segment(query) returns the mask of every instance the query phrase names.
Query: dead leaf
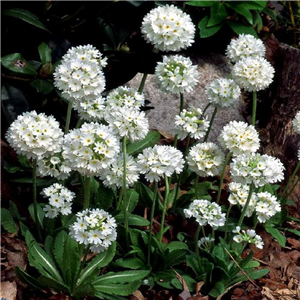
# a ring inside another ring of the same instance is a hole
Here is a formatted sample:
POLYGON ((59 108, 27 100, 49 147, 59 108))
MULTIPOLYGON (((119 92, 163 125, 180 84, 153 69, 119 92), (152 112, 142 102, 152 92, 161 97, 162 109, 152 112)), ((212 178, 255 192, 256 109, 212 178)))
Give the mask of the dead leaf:
POLYGON ((177 271, 173 269, 173 270, 175 273, 177 277, 177 278, 181 284, 183 288, 183 290, 189 292, 188 286, 187 285, 184 279, 177 271))
POLYGON ((1 299, 16 300, 17 292, 17 286, 16 282, 3 281, 5 282, 1 282, 1 289, 0 296, 1 294, 1 299))
POLYGON ((300 240, 297 240, 293 238, 287 238, 287 242, 291 245, 292 245, 292 247, 298 250, 300 250, 300 240))
POLYGON ((138 289, 137 291, 136 291, 129 296, 130 300, 146 300, 146 299, 143 295, 138 289))

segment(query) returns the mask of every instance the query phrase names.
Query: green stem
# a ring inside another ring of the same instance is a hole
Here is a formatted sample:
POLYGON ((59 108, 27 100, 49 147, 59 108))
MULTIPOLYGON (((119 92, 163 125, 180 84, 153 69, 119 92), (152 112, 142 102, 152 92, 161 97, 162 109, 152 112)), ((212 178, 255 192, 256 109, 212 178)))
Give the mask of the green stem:
POLYGON ((224 238, 226 241, 228 231, 227 228, 229 216, 230 213, 232 208, 232 204, 231 203, 227 211, 225 225, 225 233, 224 238))
POLYGON ((200 232, 201 228, 203 228, 203 226, 198 226, 198 227, 196 231, 195 238, 195 252, 199 266, 200 268, 200 262, 199 249, 198 244, 200 232))
POLYGON ((197 198, 198 190, 198 185, 199 177, 201 176, 197 175, 196 174, 195 185, 195 195, 197 198))
POLYGON ((207 110, 211 105, 211 103, 208 103, 204 109, 200 118, 201 120, 203 118, 205 113, 207 110))
POLYGON ((33 196, 34 212, 34 216, 37 232, 40 242, 42 242, 42 237, 40 225, 38 218, 37 207, 37 159, 34 159, 33 162, 32 178, 33 180, 33 196))
POLYGON ((139 93, 141 94, 143 91, 145 84, 148 74, 146 73, 144 73, 139 87, 138 90, 139 93))
POLYGON ((147 265, 150 266, 151 254, 151 249, 153 234, 152 230, 153 224, 154 215, 156 202, 158 197, 158 184, 159 183, 155 182, 155 187, 154 196, 152 200, 152 203, 150 215, 149 235, 148 242, 148 246, 147 261, 147 265))
POLYGON ((219 203, 221 195, 222 187, 225 175, 227 165, 229 161, 231 156, 231 152, 229 151, 225 159, 221 175, 220 180, 220 182, 218 190, 217 198, 216 202, 219 203))
POLYGON ((215 107, 215 108, 212 115, 209 126, 204 139, 203 142, 206 142, 208 139, 209 134, 211 130, 215 117, 217 113, 217 107, 215 107))
POLYGON ((257 102, 257 92, 255 91, 253 91, 253 96, 252 111, 252 121, 251 123, 254 127, 255 125, 256 118, 257 102))
POLYGON ((184 97, 183 93, 180 93, 180 109, 179 113, 181 113, 184 107, 184 97))
POLYGON ((248 196, 245 206, 244 206, 239 220, 237 226, 241 227, 241 225, 243 221, 245 215, 251 199, 252 194, 254 189, 254 185, 253 182, 250 184, 248 196))
MULTIPOLYGON (((296 176, 297 173, 300 166, 300 162, 299 160, 295 168, 286 185, 282 193, 281 192, 281 197, 279 198, 283 199, 284 197, 284 196, 288 190, 289 187, 293 181, 295 176, 296 176)), ((293 189, 293 187, 289 193, 289 195, 292 191, 293 189)))
POLYGON ((168 205, 169 189, 169 181, 167 176, 165 174, 165 191, 164 204, 163 209, 161 222, 160 235, 160 242, 162 241, 164 230, 164 225, 166 213, 168 205))
POLYGON ((68 105, 66 119, 65 129, 65 133, 66 135, 69 131, 70 122, 71 118, 72 108, 72 102, 70 101, 68 101, 68 105))
POLYGON ((123 139, 122 147, 123 153, 123 173, 122 190, 123 202, 124 218, 125 236, 126 248, 128 251, 129 243, 129 228, 128 221, 127 202, 127 192, 126 183, 127 171, 126 146, 126 136, 124 136, 123 139))
POLYGON ((90 205, 90 189, 91 181, 91 177, 86 177, 85 179, 83 189, 84 187, 84 198, 83 209, 88 209, 90 205))

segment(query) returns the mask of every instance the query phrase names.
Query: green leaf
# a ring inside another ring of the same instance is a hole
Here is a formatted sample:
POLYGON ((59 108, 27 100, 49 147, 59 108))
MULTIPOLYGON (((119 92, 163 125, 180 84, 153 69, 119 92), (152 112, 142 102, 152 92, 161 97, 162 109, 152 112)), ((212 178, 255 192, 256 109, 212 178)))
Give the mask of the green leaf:
POLYGON ((257 261, 252 260, 248 262, 244 267, 244 269, 249 269, 256 268, 260 266, 260 263, 257 261))
POLYGON ((253 25, 253 20, 251 12, 247 8, 244 4, 240 4, 240 5, 233 2, 234 3, 230 3, 226 2, 226 6, 232 9, 239 14, 245 17, 248 22, 252 25, 253 25))
POLYGON ((160 133, 157 131, 149 131, 145 138, 142 140, 131 143, 127 145, 127 150, 126 148, 127 154, 134 156, 136 155, 146 148, 151 147, 153 147, 160 139, 160 133))
POLYGON ((90 283, 89 282, 84 285, 82 285, 73 292, 75 293, 72 293, 72 296, 77 297, 81 297, 85 298, 87 296, 94 296, 95 294, 95 290, 94 286, 90 283))
POLYGON ((198 23, 198 27, 200 30, 200 37, 202 38, 206 38, 212 36, 220 30, 223 25, 223 23, 221 23, 215 26, 210 27, 206 27, 208 23, 208 16, 206 16, 198 23))
POLYGON ((18 277, 23 283, 28 284, 35 288, 35 289, 39 290, 43 289, 43 287, 39 282, 39 281, 27 273, 22 269, 18 266, 15 267, 15 272, 18 277))
POLYGON ((288 231, 295 234, 295 235, 300 236, 300 231, 293 229, 288 229, 290 228, 286 229, 288 231))
POLYGON ((221 295, 225 291, 225 287, 223 283, 221 282, 216 282, 211 290, 210 289, 209 295, 216 298, 217 297, 221 295))
POLYGON ((25 60, 21 54, 19 53, 14 53, 5 56, 1 58, 1 61, 2 65, 11 71, 22 74, 35 76, 38 74, 37 73, 33 66, 29 64, 29 62, 25 60))
POLYGON ((53 247, 53 254, 58 266, 62 266, 64 257, 63 259, 65 242, 66 242, 68 235, 64 230, 60 230, 55 237, 53 247))
POLYGON ((214 5, 215 3, 215 1, 188 1, 184 3, 187 5, 195 6, 204 7, 210 7, 214 5))
POLYGON ((117 260, 116 259, 115 265, 119 267, 131 269, 142 269, 140 268, 144 267, 144 262, 139 258, 135 257, 131 257, 129 258, 121 258, 117 260))
POLYGON ((38 50, 41 62, 43 63, 41 64, 46 64, 52 61, 51 49, 46 43, 42 42, 38 47, 38 50))
POLYGON ((16 233, 18 232, 18 228, 15 222, 11 213, 8 209, 4 208, 1 208, 1 224, 5 230, 6 230, 10 233, 16 233))
POLYGON ((18 8, 14 8, 12 9, 8 9, 3 11, 3 14, 9 16, 17 18, 22 20, 41 29, 48 31, 50 34, 50 32, 39 20, 37 16, 27 10, 22 9, 18 8))
POLYGON ((28 210, 30 214, 31 217, 36 224, 37 222, 38 221, 41 227, 42 229, 43 227, 43 221, 45 216, 45 212, 44 211, 40 205, 40 204, 37 203, 37 216, 38 220, 35 220, 34 208, 34 204, 33 203, 29 205, 28 210))
POLYGON ((245 8, 249 10, 258 10, 256 11, 261 12, 263 10, 267 3, 267 1, 237 1, 236 3, 239 5, 244 5, 245 8))
POLYGON ((12 216, 18 219, 19 220, 26 220, 26 218, 22 217, 21 216, 19 213, 18 209, 15 203, 10 200, 9 203, 9 211, 11 212, 12 216))
POLYGON ((166 265, 171 267, 176 265, 185 261, 187 253, 187 250, 179 249, 180 250, 175 250, 171 252, 167 255, 166 256, 166 265))
POLYGON ((225 7, 224 4, 218 1, 216 1, 214 5, 211 7, 210 16, 210 17, 206 25, 206 27, 211 27, 219 24, 225 20, 227 16, 227 12, 225 7))
MULTIPOLYGON (((133 189, 129 189, 127 192, 127 209, 126 209, 128 213, 131 213, 133 211, 137 204, 139 199, 139 194, 133 189)), ((120 211, 123 211, 123 202, 120 209, 120 211)))
POLYGON ((278 242, 281 245, 279 246, 285 247, 286 245, 286 237, 284 235, 283 236, 279 230, 273 227, 266 226, 265 228, 267 232, 271 234, 278 242))
POLYGON ((136 280, 129 283, 119 284, 112 284, 108 282, 104 283, 100 285, 94 286, 95 290, 96 290, 95 294, 96 298, 99 294, 99 298, 102 299, 101 297, 101 293, 106 293, 110 295, 124 296, 128 296, 134 292, 139 288, 141 283, 140 280, 136 280))
POLYGON ((46 94, 45 95, 50 93, 54 88, 53 83, 51 81, 40 79, 36 79, 32 81, 31 80, 30 84, 33 88, 34 87, 37 91, 38 92, 42 94, 46 94))
POLYGON ((249 280, 249 278, 253 280, 259 279, 259 278, 263 277, 269 273, 269 270, 267 269, 262 269, 258 270, 250 270, 245 272, 248 276, 247 278, 247 276, 243 274, 239 274, 230 281, 226 283, 228 284, 226 285, 230 286, 238 282, 247 281, 249 280))
POLYGON ((139 193, 140 197, 140 204, 145 207, 151 207, 153 199, 154 199, 154 194, 152 190, 147 186, 141 182, 138 181, 136 184, 136 191, 139 193))
MULTIPOLYGON (((133 226, 147 226, 151 223, 149 221, 142 217, 138 215, 132 214, 127 214, 128 221, 128 225, 133 226)), ((124 222, 124 213, 121 213, 116 216, 115 217, 115 218, 118 224, 119 223, 124 222)))
MULTIPOLYGON (((263 24, 261 16, 259 12, 255 11, 252 12, 253 20, 253 26, 257 28, 256 29, 258 33, 262 30, 263 24)), ((273 195, 273 192, 272 193, 273 195)))
POLYGON ((63 283, 63 281, 60 281, 51 277, 46 276, 42 275, 43 276, 40 276, 38 280, 40 284, 44 286, 45 287, 54 289, 57 291, 67 292, 70 293, 70 290, 68 286, 63 283))
POLYGON ((231 20, 226 20, 227 23, 233 31, 237 34, 242 34, 242 33, 246 34, 250 34, 258 38, 256 31, 254 30, 252 26, 249 25, 249 26, 243 24, 239 22, 229 21, 231 20))
POLYGON ((115 197, 114 192, 111 188, 106 187, 101 183, 99 183, 99 186, 97 191, 95 195, 95 202, 96 206, 107 211, 111 206, 115 197))

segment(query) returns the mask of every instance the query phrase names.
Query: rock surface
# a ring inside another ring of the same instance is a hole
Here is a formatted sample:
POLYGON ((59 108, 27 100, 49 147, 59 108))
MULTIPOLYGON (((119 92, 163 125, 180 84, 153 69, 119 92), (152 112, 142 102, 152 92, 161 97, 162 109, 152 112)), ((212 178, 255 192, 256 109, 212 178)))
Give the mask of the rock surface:
MULTIPOLYGON (((179 113, 180 99, 180 95, 162 92, 159 88, 152 75, 148 75, 146 83, 143 91, 145 98, 151 102, 150 106, 154 106, 154 108, 146 112, 149 119, 150 128, 158 130, 162 133, 173 134, 174 132, 174 116, 179 113)), ((192 92, 184 95, 185 101, 185 109, 189 106, 193 106, 201 108, 203 110, 208 103, 205 93, 205 89, 210 82, 217 78, 228 76, 232 67, 224 55, 212 53, 208 56, 190 57, 194 65, 198 65, 198 70, 200 74, 198 83, 192 92)), ((240 110, 243 104, 242 99, 237 106, 229 109, 219 110, 216 116, 213 127, 210 133, 209 141, 216 141, 217 138, 224 125, 225 125, 232 120, 245 121, 240 110)), ((138 89, 140 83, 142 78, 142 74, 138 73, 127 85, 138 89)), ((213 111, 211 106, 207 111, 207 116, 209 120, 213 111)))

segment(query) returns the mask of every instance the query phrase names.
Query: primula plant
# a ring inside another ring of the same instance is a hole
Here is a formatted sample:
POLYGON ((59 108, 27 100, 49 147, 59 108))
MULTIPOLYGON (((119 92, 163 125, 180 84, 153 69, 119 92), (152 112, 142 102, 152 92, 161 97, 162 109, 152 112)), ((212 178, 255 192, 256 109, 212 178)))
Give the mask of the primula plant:
MULTIPOLYGON (((225 54, 232 67, 228 77, 214 79, 204 90, 208 103, 207 108, 187 107, 185 99, 201 80, 201 75, 191 59, 181 52, 194 44, 195 26, 186 12, 172 4, 158 6, 147 12, 140 24, 141 36, 154 53, 164 53, 153 72, 157 87, 166 93, 179 94, 180 108, 174 119, 174 139, 167 141, 149 126, 143 89, 147 83, 148 73, 144 73, 138 90, 124 84, 106 91, 106 69, 111 60, 92 44, 71 46, 52 70, 51 85, 58 98, 67 103, 65 115, 60 122, 52 115, 32 110, 21 112, 10 124, 5 135, 6 141, 15 152, 21 165, 33 174, 28 181, 32 190, 32 204, 28 207, 31 219, 22 218, 16 209, 1 209, 2 225, 8 232, 17 234, 19 229, 28 247, 29 268, 16 267, 16 273, 20 280, 34 289, 63 294, 78 299, 93 297, 100 299, 121 300, 143 287, 147 289, 161 287, 169 289, 186 289, 199 295, 198 283, 202 281, 201 294, 216 299, 236 283, 261 278, 270 271, 261 267, 259 261, 253 259, 255 249, 264 249, 264 240, 260 234, 264 228, 284 246, 284 237, 276 227, 276 218, 282 215, 299 163, 280 195, 277 191, 284 178, 285 167, 279 159, 260 152, 260 134, 256 127, 256 93, 269 87, 273 80, 275 70, 265 57, 266 50, 263 42, 251 34, 241 34, 230 42, 225 54), (214 142, 208 140, 217 113, 237 104, 243 92, 253 92, 253 105, 251 123, 233 120, 224 126, 214 142), (214 109, 211 115, 207 111, 211 105, 214 109), (172 219, 181 225, 172 224, 172 219)), ((300 112, 293 121, 294 130, 300 134, 300 112)), ((254 0, 255 11, 262 12, 264 8, 254 0)), ((234 4, 219 4, 241 12, 234 4)), ((242 15, 247 18, 251 7, 247 0, 248 7, 242 15)), ((225 21, 225 17, 218 24, 212 14, 210 21, 217 25, 225 21)), ((4 67, 8 66, 6 57, 2 62, 4 67)), ((43 45, 45 51, 49 54, 50 48, 43 45)), ((198 5, 195 1, 186 4, 198 5)), ((214 13, 215 4, 210 7, 214 13)))

